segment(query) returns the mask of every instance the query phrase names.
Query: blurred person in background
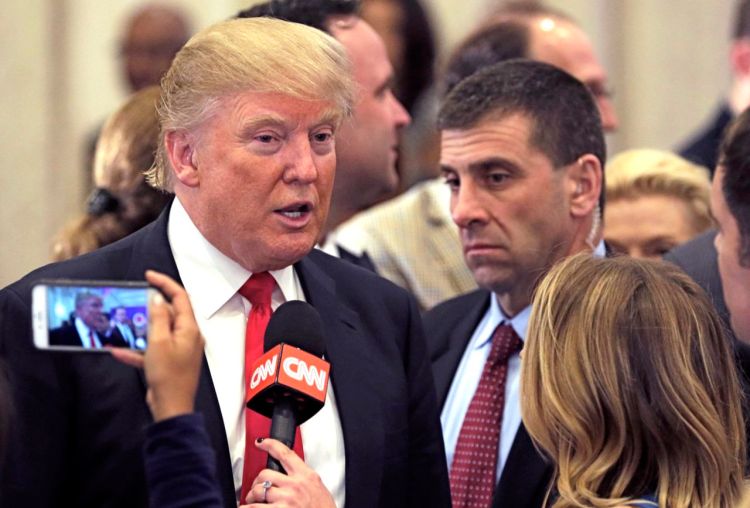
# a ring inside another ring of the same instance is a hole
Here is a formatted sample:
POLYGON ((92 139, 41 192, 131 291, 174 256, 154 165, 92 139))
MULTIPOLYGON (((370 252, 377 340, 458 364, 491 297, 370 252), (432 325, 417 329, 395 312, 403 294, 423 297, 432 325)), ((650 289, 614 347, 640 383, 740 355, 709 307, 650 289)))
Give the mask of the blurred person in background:
POLYGON ((741 393, 732 348, 723 333, 723 324, 703 291, 681 271, 666 263, 625 258, 596 259, 581 254, 560 262, 541 282, 534 297, 521 370, 521 405, 524 425, 539 448, 552 462, 555 469, 548 499, 550 508, 586 507, 693 507, 734 508, 744 484, 745 440, 741 393))
POLYGON ((391 62, 394 68, 394 93, 412 117, 412 123, 404 129, 397 162, 400 177, 399 190, 403 191, 419 181, 438 176, 437 165, 439 158, 439 137, 435 128, 436 96, 434 77, 436 54, 435 38, 429 17, 419 0, 363 0, 360 14, 383 39, 391 62))
MULTIPOLYGON (((119 54, 120 70, 128 95, 151 86, 158 86, 162 77, 168 69, 175 55, 190 37, 190 27, 186 16, 182 11, 172 6, 158 3, 145 3, 131 13, 126 20, 119 38, 119 54)), ((90 185, 96 147, 102 127, 97 127, 86 139, 85 187, 87 191, 92 190, 90 185)))
POLYGON ((750 0, 737 0, 732 29, 732 38, 729 51, 729 64, 731 72, 731 80, 729 92, 706 125, 682 144, 679 153, 685 158, 709 169, 713 175, 717 161, 721 140, 725 130, 733 118, 750 105, 750 0))
POLYGON ((136 93, 108 119, 103 128, 95 152, 93 181, 95 188, 88 200, 86 213, 70 222, 59 232, 52 245, 53 260, 60 261, 89 252, 120 239, 137 230, 155 219, 169 200, 169 194, 154 189, 146 183, 144 174, 153 164, 158 141, 159 127, 156 107, 160 91, 158 86, 151 86, 136 93))
MULTIPOLYGON (((401 196, 368 210, 342 225, 338 232, 340 243, 349 250, 355 252, 366 251, 380 274, 411 292, 416 297, 423 312, 449 298, 476 289, 476 283, 464 261, 457 229, 448 211, 449 191, 441 177, 417 185, 401 196)), ((444 97, 461 81, 484 67, 513 58, 527 58, 555 65, 577 78, 586 85, 596 101, 605 131, 613 131, 619 123, 608 92, 607 74, 599 62, 586 34, 565 14, 538 4, 512 3, 503 8, 489 21, 466 38, 452 54, 441 79, 441 92, 444 97)))
POLYGON ((605 169, 606 197, 607 205, 604 214, 604 238, 610 248, 615 252, 639 258, 660 258, 670 250, 709 229, 713 225, 710 210, 710 183, 708 170, 667 151, 647 149, 637 149, 623 152, 611 160, 605 169))
POLYGON ((270 0, 240 12, 238 18, 269 17, 303 24, 328 33, 343 45, 352 64, 352 73, 357 86, 357 95, 352 116, 343 122, 336 139, 336 175, 329 213, 319 241, 319 248, 327 253, 371 270, 376 270, 366 251, 351 252, 338 242, 338 226, 392 194, 398 187, 397 159, 402 129, 410 123, 410 116, 394 94, 395 75, 383 40, 367 22, 359 16, 360 0, 270 0))

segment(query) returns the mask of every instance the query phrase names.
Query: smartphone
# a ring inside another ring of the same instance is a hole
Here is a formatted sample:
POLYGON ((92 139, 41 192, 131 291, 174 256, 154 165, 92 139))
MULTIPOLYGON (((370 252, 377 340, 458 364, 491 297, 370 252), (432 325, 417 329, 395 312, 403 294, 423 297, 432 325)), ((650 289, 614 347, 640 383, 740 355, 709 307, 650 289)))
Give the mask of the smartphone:
POLYGON ((109 347, 128 348, 139 351, 145 350, 148 343, 148 303, 154 291, 145 281, 95 281, 54 279, 39 281, 32 289, 32 323, 34 344, 38 349, 75 352, 106 352, 109 347))

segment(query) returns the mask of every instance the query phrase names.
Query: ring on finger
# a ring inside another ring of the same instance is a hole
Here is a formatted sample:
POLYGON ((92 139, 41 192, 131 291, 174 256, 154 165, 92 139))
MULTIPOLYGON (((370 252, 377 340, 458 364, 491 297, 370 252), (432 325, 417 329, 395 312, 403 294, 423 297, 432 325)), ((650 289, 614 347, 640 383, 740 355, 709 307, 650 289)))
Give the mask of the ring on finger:
POLYGON ((273 483, 269 480, 265 480, 262 484, 263 490, 263 503, 267 503, 268 502, 267 497, 268 491, 271 487, 273 483))

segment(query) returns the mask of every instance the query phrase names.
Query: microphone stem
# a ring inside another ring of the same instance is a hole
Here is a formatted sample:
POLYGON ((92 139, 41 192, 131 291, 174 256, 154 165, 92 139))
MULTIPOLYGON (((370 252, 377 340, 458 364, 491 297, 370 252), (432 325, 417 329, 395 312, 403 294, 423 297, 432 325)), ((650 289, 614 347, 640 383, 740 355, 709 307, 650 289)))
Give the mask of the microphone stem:
MULTIPOLYGON (((293 448, 295 439, 296 423, 296 416, 291 398, 283 397, 275 403, 271 422, 270 437, 281 442, 291 449, 293 448)), ((269 455, 267 462, 267 468, 286 474, 286 472, 278 461, 269 455)))

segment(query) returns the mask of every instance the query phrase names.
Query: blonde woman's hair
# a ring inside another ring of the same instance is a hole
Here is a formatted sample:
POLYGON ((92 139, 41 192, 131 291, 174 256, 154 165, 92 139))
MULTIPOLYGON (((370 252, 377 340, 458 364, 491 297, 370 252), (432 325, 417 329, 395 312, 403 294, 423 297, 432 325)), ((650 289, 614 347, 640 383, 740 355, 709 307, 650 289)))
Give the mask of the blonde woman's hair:
POLYGON ((194 130, 210 118, 221 99, 243 92, 276 93, 304 100, 321 100, 329 102, 338 121, 351 115, 354 97, 350 66, 343 47, 329 35, 312 27, 269 18, 232 19, 214 25, 193 36, 176 56, 161 83, 162 95, 158 110, 161 124, 160 141, 154 166, 147 174, 148 181, 157 188, 173 190, 172 173, 164 145, 164 138, 168 132, 180 130, 194 130))
POLYGON ((646 195, 664 195, 682 199, 688 206, 692 215, 692 224, 697 234, 711 228, 713 223, 710 211, 710 174, 706 168, 695 164, 671 152, 653 149, 634 149, 622 152, 613 158, 606 167, 605 173, 607 202, 623 199, 633 199, 646 195))
POLYGON ((555 463, 555 480, 550 489, 560 495, 551 502, 553 507, 610 507, 626 504, 644 495, 656 495, 660 507, 733 508, 741 494, 745 456, 745 434, 742 410, 742 398, 732 350, 721 323, 703 291, 683 273, 668 263, 628 258, 594 259, 583 253, 558 263, 541 282, 535 294, 522 363, 521 405, 524 424, 539 447, 555 463))
POLYGON ((153 86, 145 88, 129 97, 125 103, 108 118, 99 135, 94 156, 93 176, 95 188, 93 196, 109 200, 107 204, 89 202, 89 210, 66 224, 52 241, 52 258, 59 261, 89 252, 120 239, 156 219, 170 197, 146 184, 144 173, 153 165, 158 139, 159 125, 156 107, 160 94, 160 87, 153 86))

